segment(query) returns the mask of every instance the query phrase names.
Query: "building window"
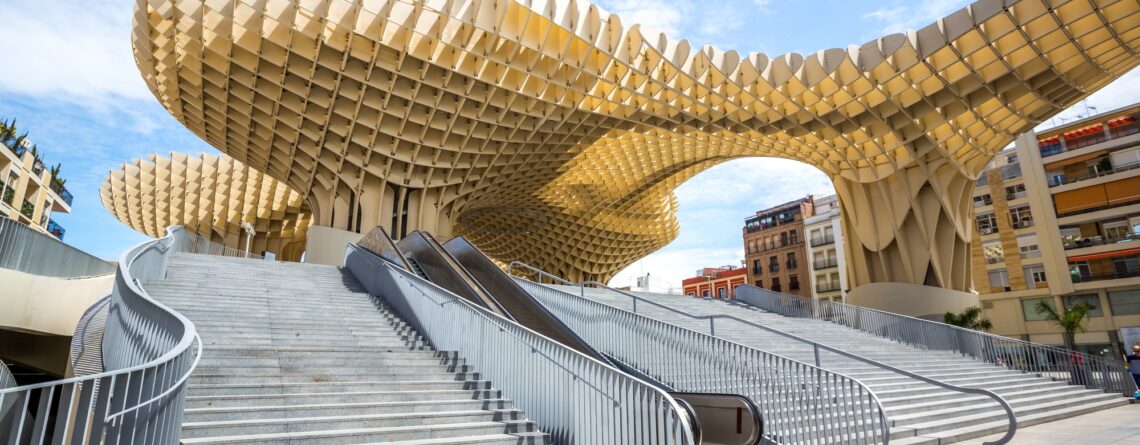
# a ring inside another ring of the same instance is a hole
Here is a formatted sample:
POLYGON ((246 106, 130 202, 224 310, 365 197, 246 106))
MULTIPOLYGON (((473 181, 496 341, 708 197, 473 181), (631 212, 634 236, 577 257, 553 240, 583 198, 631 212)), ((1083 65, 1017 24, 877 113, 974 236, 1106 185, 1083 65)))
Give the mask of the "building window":
POLYGON ((1006 269, 996 269, 988 272, 991 289, 1002 289, 1002 291, 1009 291, 1010 289, 1008 273, 1006 269))
POLYGON ((973 197, 974 205, 976 207, 980 207, 990 205, 992 205, 992 198, 990 194, 986 194, 982 195, 973 197))
POLYGON ((759 259, 754 259, 752 263, 752 271, 754 275, 760 275, 762 274, 762 270, 759 259))
POLYGON ((798 277, 795 275, 790 275, 789 278, 789 290, 799 290, 800 288, 798 280, 798 277))
POLYGON ((1091 276, 1091 267, 1087 260, 1073 263, 1069 263, 1070 273, 1073 282, 1077 283, 1087 281, 1091 276))
POLYGON ((763 281, 761 280, 756 280, 755 282, 755 286, 759 288, 763 288, 763 281))
POLYGON ((1114 258, 1113 263, 1115 271, 1118 276, 1117 278, 1122 278, 1134 276, 1134 274, 1140 273, 1140 256, 1136 255, 1131 255, 1129 256, 1114 258))
POLYGON ((996 218, 993 212, 988 212, 976 215, 976 222, 980 234, 985 235, 995 233, 997 229, 996 222, 996 218))
POLYGON ((781 290, 780 279, 777 277, 773 277, 772 281, 771 290, 776 292, 780 292, 781 290))
POLYGON ((1024 267, 1024 272, 1027 283, 1027 287, 1031 289, 1039 287, 1047 284, 1044 267, 1045 266, 1039 264, 1024 267))
POLYGON ((1025 235, 1018 237, 1017 242, 1021 258, 1031 258, 1040 257, 1040 253, 1036 235, 1025 235))
POLYGON ((1081 303, 1086 303, 1092 307, 1092 310, 1088 312, 1088 317, 1103 317, 1103 309, 1101 305, 1097 294, 1082 294, 1080 295, 1076 295, 1064 296, 1062 299, 1066 310, 1070 310, 1077 305, 1081 303))
POLYGON ((787 255, 787 265, 788 269, 793 269, 797 268, 797 263, 796 259, 795 252, 789 252, 787 255))
POLYGON ((794 245, 799 243, 798 238, 798 231, 794 230, 790 231, 790 236, 789 236, 791 245, 794 245))
POLYGON ((1013 200, 1023 198, 1027 196, 1027 193, 1024 184, 1015 184, 1017 185, 1009 186, 1005 187, 1006 199, 1009 200, 1013 200))
POLYGON ((780 270, 779 267, 779 261, 777 256, 772 256, 770 257, 770 261, 769 268, 770 272, 777 272, 780 270))
POLYGON ((1108 292, 1108 297, 1112 315, 1114 316, 1133 315, 1140 315, 1140 289, 1108 292))
POLYGON ((702 297, 706 297, 705 298, 709 297, 709 292, 707 289, 702 291, 702 297))
POLYGON ((1016 229, 1025 228, 1033 226, 1033 218, 1030 209, 1028 205, 1024 205, 1009 209, 1010 211, 1011 225, 1016 229))
POLYGON ((780 235, 780 247, 784 247, 788 245, 788 232, 782 232, 780 235))
POLYGON ((1047 297, 1045 298, 1025 299, 1021 300, 1023 311, 1024 321, 1041 321, 1046 320, 1046 316, 1042 314, 1038 314, 1036 310, 1036 305, 1040 302, 1044 302, 1051 307, 1053 306, 1052 297, 1047 297))
POLYGON ((726 294, 726 288, 722 287, 721 287, 717 289, 717 294, 718 298, 722 299, 726 299, 727 295, 726 294))
POLYGON ((983 243, 982 249, 986 264, 995 264, 1001 262, 1004 258, 1003 247, 1000 240, 994 240, 983 243))

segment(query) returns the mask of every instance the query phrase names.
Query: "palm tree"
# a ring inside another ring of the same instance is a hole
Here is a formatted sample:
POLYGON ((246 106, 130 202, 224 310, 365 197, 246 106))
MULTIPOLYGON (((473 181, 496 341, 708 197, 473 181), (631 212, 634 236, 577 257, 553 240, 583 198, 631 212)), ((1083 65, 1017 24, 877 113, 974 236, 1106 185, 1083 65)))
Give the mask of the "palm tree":
POLYGON ((981 318, 982 312, 981 308, 975 306, 967 308, 959 314, 955 314, 951 312, 946 312, 944 316, 944 323, 973 330, 988 331, 992 328, 992 323, 987 319, 981 318))
POLYGON ((1070 308, 1063 308, 1059 313, 1051 304, 1046 301, 1040 301, 1035 306, 1035 310, 1039 315, 1043 315, 1046 320, 1052 321, 1058 325, 1064 330, 1063 339, 1066 347, 1070 350, 1075 350, 1075 333, 1086 331, 1084 324, 1087 319, 1088 314, 1096 308, 1087 302, 1082 302, 1074 305, 1070 308))

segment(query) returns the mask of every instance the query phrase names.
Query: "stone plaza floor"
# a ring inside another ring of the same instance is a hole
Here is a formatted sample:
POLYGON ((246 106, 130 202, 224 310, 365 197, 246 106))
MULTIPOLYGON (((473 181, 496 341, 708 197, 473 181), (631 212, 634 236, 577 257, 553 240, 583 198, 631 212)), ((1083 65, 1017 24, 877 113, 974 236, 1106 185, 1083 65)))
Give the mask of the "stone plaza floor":
MULTIPOLYGON (((1051 445, 1055 444, 1074 445, 1100 445, 1105 444, 1140 445, 1140 404, 1129 404, 1129 405, 1019 429, 1011 443, 1018 445, 1051 445)), ((961 445, 977 445, 1000 438, 1000 434, 962 442, 961 445)))

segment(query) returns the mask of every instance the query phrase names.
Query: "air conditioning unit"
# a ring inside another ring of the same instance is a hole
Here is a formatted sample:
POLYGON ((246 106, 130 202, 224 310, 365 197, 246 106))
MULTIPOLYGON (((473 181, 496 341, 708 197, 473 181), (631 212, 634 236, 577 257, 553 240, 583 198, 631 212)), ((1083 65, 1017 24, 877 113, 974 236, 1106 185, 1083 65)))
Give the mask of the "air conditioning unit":
POLYGON ((993 228, 980 228, 979 232, 984 235, 995 233, 995 229, 993 228))

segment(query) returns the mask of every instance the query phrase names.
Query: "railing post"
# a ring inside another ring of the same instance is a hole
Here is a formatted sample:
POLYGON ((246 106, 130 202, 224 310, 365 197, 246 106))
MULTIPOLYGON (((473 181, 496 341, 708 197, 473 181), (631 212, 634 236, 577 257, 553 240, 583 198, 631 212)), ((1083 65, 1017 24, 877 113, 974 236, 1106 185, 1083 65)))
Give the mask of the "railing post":
POLYGON ((709 322, 710 336, 715 336, 715 318, 709 318, 709 322))
POLYGON ((821 367, 821 363, 819 349, 819 344, 817 343, 813 343, 814 357, 815 361, 815 365, 818 369, 819 368, 821 367))

